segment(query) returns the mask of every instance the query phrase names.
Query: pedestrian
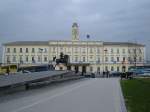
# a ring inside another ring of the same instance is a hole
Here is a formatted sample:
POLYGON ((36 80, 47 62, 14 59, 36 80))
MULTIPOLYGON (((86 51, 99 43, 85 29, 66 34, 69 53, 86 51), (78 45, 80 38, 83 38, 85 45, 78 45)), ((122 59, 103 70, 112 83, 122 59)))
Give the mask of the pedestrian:
POLYGON ((105 71, 103 71, 103 77, 105 77, 105 71))
POLYGON ((109 78, 109 71, 107 69, 106 74, 107 78, 109 78))
POLYGON ((100 75, 100 70, 98 73, 99 77, 100 75))

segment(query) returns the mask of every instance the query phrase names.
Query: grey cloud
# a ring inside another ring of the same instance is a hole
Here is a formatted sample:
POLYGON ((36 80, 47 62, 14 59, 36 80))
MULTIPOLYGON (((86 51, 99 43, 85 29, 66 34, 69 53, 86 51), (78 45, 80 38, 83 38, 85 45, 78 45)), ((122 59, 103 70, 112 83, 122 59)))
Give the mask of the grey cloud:
MULTIPOLYGON (((50 0, 4 0, 0 2, 0 43, 11 41, 22 40, 40 40, 63 39, 71 39, 71 26, 74 21, 78 22, 80 27, 80 35, 82 40, 84 40, 87 33, 91 35, 91 39, 109 41, 113 40, 116 41, 126 41, 130 40, 131 41, 136 39, 143 43, 147 45, 149 44, 147 41, 150 35, 149 28, 150 30, 150 14, 149 16, 150 10, 150 0, 54 0, 56 1, 50 0)), ((147 52, 150 54, 150 51, 147 52)))

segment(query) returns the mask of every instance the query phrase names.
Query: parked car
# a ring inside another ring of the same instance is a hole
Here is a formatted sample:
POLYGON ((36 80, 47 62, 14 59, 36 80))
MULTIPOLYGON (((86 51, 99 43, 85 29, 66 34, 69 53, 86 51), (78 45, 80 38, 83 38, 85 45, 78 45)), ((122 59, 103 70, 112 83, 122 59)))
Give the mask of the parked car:
POLYGON ((143 70, 141 74, 138 74, 138 76, 150 76, 150 70, 143 70))
POLYGON ((89 72, 84 75, 84 76, 88 78, 95 78, 95 74, 90 72, 89 72))
POLYGON ((115 77, 120 77, 121 73, 122 72, 114 71, 112 72, 110 72, 110 76, 115 77))

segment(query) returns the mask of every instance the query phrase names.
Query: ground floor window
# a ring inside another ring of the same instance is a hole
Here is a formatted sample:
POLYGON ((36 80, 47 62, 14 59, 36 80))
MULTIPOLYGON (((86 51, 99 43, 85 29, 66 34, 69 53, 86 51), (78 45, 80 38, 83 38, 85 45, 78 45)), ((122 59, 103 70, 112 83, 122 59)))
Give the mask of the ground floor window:
POLYGON ((107 71, 108 70, 108 66, 105 66, 105 71, 107 71))
POLYGON ((111 71, 114 71, 114 67, 112 65, 111 67, 111 71))
POLYGON ((44 62, 47 62, 47 57, 44 57, 44 62))
POLYGON ((90 67, 90 71, 92 72, 93 71, 93 67, 90 67))
POLYGON ((117 68, 118 73, 120 70, 119 69, 119 65, 117 68))
POLYGON ((97 67, 97 72, 100 72, 100 67, 97 67))

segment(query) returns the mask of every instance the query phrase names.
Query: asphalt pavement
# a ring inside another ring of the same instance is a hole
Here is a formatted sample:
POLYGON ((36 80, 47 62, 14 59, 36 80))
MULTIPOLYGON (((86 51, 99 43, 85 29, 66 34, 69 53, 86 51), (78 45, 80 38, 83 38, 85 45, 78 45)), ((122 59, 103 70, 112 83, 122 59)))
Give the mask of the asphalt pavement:
POLYGON ((91 78, 89 79, 83 79, 55 84, 41 88, 36 89, 32 89, 28 91, 23 91, 18 93, 6 95, 7 96, 0 97, 0 112, 125 112, 126 110, 124 105, 124 101, 122 95, 118 78, 91 78))

